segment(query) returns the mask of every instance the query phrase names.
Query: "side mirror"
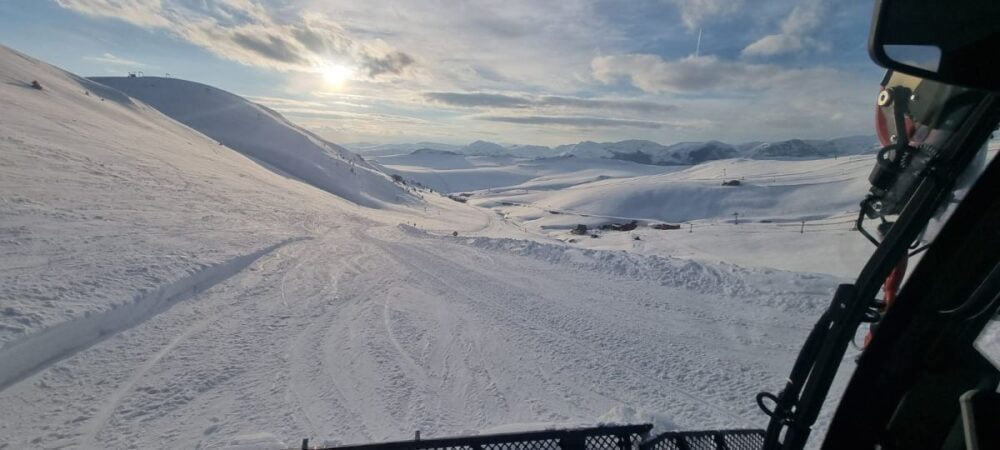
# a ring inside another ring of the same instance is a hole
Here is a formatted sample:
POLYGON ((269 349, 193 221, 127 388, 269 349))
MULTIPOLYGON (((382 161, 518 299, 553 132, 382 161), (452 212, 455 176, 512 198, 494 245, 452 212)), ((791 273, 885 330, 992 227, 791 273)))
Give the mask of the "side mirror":
POLYGON ((869 54, 876 63, 886 68, 918 77, 979 90, 1000 91, 1000 0, 876 0, 875 9, 869 43, 869 54))

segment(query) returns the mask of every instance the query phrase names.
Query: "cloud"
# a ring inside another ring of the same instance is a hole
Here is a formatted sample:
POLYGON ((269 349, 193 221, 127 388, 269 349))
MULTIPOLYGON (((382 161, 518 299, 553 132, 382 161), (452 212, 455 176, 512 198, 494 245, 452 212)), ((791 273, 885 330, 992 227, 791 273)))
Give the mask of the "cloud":
POLYGON ((362 66, 366 69, 369 76, 373 78, 379 75, 389 73, 399 75, 408 66, 414 63, 414 59, 409 55, 402 52, 397 51, 381 56, 363 55, 362 59, 363 63, 362 66))
POLYGON ((641 113, 661 113, 674 111, 677 106, 654 102, 638 100, 616 99, 592 99, 552 95, 533 97, 485 93, 433 92, 423 94, 425 98, 432 101, 458 107, 518 108, 571 108, 591 110, 608 110, 631 111, 641 113))
POLYGON ((537 104, 547 106, 573 107, 585 109, 608 109, 626 111, 632 111, 640 113, 661 113, 674 111, 678 108, 674 105, 666 104, 648 101, 636 100, 602 99, 588 99, 572 97, 556 96, 543 96, 538 99, 537 104))
POLYGON ((651 129, 658 129, 664 125, 658 122, 635 120, 607 118, 587 117, 543 116, 477 116, 478 120, 519 124, 538 125, 564 125, 578 127, 629 127, 651 129))
POLYGON ((429 92, 424 94, 425 98, 432 101, 453 106, 466 107, 487 107, 510 108, 524 108, 531 104, 530 100, 520 97, 499 94, 479 93, 435 92, 429 92))
POLYGON ((263 57, 276 61, 293 65, 297 65, 308 64, 308 59, 301 55, 298 49, 290 42, 283 37, 278 35, 255 36, 255 35, 243 32, 234 32, 231 36, 232 42, 246 49, 263 57))
POLYGON ((690 56, 676 60, 666 60, 657 55, 639 54, 596 57, 592 62, 593 75, 599 81, 610 84, 624 78, 634 86, 646 92, 655 93, 733 92, 738 93, 800 87, 807 85, 814 86, 816 81, 835 79, 839 75, 835 70, 825 68, 791 69, 769 64, 753 64, 740 61, 721 60, 714 56, 690 56))
POLYGON ((808 49, 827 49, 827 45, 819 42, 810 35, 822 26, 828 9, 826 0, 804 0, 793 8, 791 12, 782 22, 778 33, 765 36, 745 47, 741 52, 742 56, 763 57, 802 52, 808 49))
POLYGON ((304 13, 279 15, 250 0, 216 0, 209 2, 198 0, 173 0, 169 2, 130 0, 56 0, 60 6, 91 16, 118 19, 144 28, 161 29, 212 52, 218 56, 248 65, 283 70, 314 72, 333 62, 343 65, 352 65, 371 78, 387 75, 399 75, 416 61, 411 55, 390 47, 380 40, 364 41, 353 39, 339 26, 322 16, 304 13))
POLYGON ((682 21, 689 30, 695 30, 712 19, 730 16, 738 12, 744 7, 744 0, 672 0, 680 9, 682 21))
POLYGON ((107 52, 99 56, 89 56, 82 58, 85 60, 95 62, 120 66, 124 66, 136 68, 150 67, 147 65, 133 60, 122 58, 107 52))

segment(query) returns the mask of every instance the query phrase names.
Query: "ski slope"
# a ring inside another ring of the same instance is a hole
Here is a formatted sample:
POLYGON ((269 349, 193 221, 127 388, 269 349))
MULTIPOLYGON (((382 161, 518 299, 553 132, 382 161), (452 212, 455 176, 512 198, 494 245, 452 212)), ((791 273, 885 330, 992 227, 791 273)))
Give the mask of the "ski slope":
MULTIPOLYGON (((412 199, 396 203, 373 193, 377 209, 353 195, 368 189, 378 170, 337 175, 339 190, 271 166, 261 156, 291 150, 264 146, 250 153, 195 130, 229 132, 224 111, 216 111, 206 122, 188 126, 115 89, 73 75, 0 46, 0 193, 0 448, 162 448, 291 447, 307 436, 315 443, 354 443, 409 438, 417 429, 426 437, 607 422, 655 422, 661 429, 759 427, 766 421, 753 402, 755 392, 780 387, 806 334, 842 277, 607 249, 579 248, 482 208, 423 191, 402 191, 412 199), (36 79, 43 90, 28 87, 36 79)), ((582 187, 603 168, 560 170, 555 162, 544 162, 554 174, 582 187)), ((534 184, 558 193, 565 185, 534 175, 534 184)), ((623 176, 636 176, 632 163, 613 162, 623 176)), ((293 154, 313 159, 315 147, 293 154)))

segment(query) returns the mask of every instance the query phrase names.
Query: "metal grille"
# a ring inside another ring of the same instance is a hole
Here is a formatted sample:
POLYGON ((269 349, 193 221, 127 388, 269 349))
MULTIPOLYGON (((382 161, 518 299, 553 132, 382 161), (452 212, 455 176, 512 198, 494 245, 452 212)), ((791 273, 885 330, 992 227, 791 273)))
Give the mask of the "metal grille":
POLYGON ((765 440, 765 430, 719 430, 717 431, 694 431, 666 432, 640 444, 640 450, 762 450, 765 440))
POLYGON ((486 435, 453 438, 431 439, 336 447, 330 448, 338 450, 640 450, 640 444, 652 428, 652 424, 616 426, 562 430, 552 430, 532 432, 486 435))

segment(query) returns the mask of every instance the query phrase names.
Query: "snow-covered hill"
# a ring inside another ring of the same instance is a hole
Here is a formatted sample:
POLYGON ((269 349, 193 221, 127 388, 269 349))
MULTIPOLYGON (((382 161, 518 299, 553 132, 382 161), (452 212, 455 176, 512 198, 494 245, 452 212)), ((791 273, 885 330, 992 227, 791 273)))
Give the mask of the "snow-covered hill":
POLYGON ((141 315, 136 308, 158 308, 159 296, 184 287, 167 284, 213 266, 219 277, 260 250, 303 235, 292 223, 305 219, 309 206, 292 210, 288 204, 343 203, 340 199, 297 182, 293 182, 113 88, 71 74, 0 46, 0 103, 4 104, 0 120, 0 245, 4 281, 0 285, 0 354, 10 359, 0 362, 0 389, 42 361, 129 324, 141 315), (11 345, 42 331, 50 330, 43 350, 35 348, 18 359, 10 355, 11 345), (36 80, 43 89, 29 87, 36 80))
POLYGON ((796 220, 835 216, 856 210, 868 187, 867 174, 874 160, 868 156, 854 156, 848 158, 801 161, 767 161, 740 159, 716 161, 658 174, 598 180, 557 190, 526 190, 516 186, 477 197, 494 200, 515 200, 535 204, 543 208, 601 216, 680 222, 705 219, 730 219, 735 211, 749 220, 769 219, 796 220), (738 186, 724 186, 722 180, 738 180, 738 186))
POLYGON ((756 159, 817 159, 857 155, 874 154, 877 149, 877 139, 873 136, 851 136, 829 140, 808 140, 794 139, 760 144, 748 150, 749 157, 756 159))
POLYGON ((624 141, 599 143, 587 141, 578 144, 556 147, 558 154, 582 157, 615 159, 631 161, 643 164, 666 165, 686 165, 697 164, 708 160, 728 158, 736 156, 736 152, 727 145, 715 141, 704 143, 682 143, 669 146, 665 146, 648 140, 628 140, 624 141))
POLYGON ((529 230, 566 240, 576 238, 568 232, 580 223, 593 228, 614 222, 641 221, 642 242, 633 242, 633 233, 611 233, 598 240, 585 239, 576 244, 591 248, 621 249, 650 254, 667 254, 789 269, 822 272, 852 277, 871 251, 870 243, 850 228, 860 200, 868 188, 867 175, 873 163, 872 156, 853 156, 836 159, 782 161, 739 159, 713 161, 693 166, 676 166, 673 171, 616 178, 579 178, 554 190, 535 181, 473 195, 471 203, 490 208, 529 230), (647 226, 661 222, 686 224, 682 233, 649 230, 647 226), (722 180, 738 180, 740 185, 724 186, 722 180), (737 213, 742 225, 732 226, 737 213), (816 231, 821 233, 800 233, 800 228, 816 231))
POLYGON ((431 142, 402 143, 394 144, 377 144, 360 142, 362 143, 350 143, 344 144, 345 147, 359 154, 371 157, 378 156, 385 156, 403 154, 407 154, 420 149, 426 149, 450 151, 459 151, 463 146, 431 142))
POLYGON ((601 158, 582 158, 570 156, 528 159, 505 156, 472 156, 450 152, 418 150, 410 154, 379 157, 375 160, 388 171, 441 192, 452 193, 478 190, 520 188, 526 183, 535 188, 557 189, 595 180, 661 173, 676 169, 601 158))
POLYGON ((485 156, 509 156, 508 151, 505 147, 495 143, 479 140, 471 143, 461 149, 460 152, 468 155, 485 156))
POLYGON ((379 169, 352 152, 328 142, 290 122, 276 112, 233 94, 207 85, 179 79, 154 77, 96 77, 92 80, 119 90, 154 107, 174 119, 226 145, 284 173, 363 206, 379 207, 387 203, 394 204, 414 202, 415 198, 395 183, 379 169))
POLYGON ((652 165, 693 165, 705 162, 743 156, 755 159, 818 159, 868 154, 874 154, 878 144, 875 136, 850 136, 826 140, 810 140, 794 139, 771 142, 750 142, 732 145, 717 141, 682 142, 670 145, 663 145, 649 140, 628 140, 602 143, 587 141, 552 148, 538 145, 513 145, 507 146, 485 141, 477 141, 462 147, 431 143, 409 144, 391 144, 379 146, 357 146, 352 148, 372 156, 389 156, 409 153, 418 149, 444 150, 467 155, 484 156, 511 156, 531 159, 558 156, 572 156, 586 158, 617 159, 652 165))

